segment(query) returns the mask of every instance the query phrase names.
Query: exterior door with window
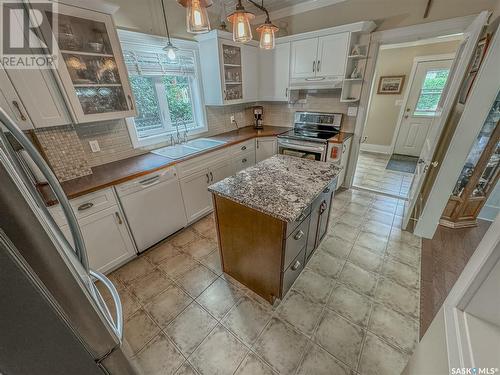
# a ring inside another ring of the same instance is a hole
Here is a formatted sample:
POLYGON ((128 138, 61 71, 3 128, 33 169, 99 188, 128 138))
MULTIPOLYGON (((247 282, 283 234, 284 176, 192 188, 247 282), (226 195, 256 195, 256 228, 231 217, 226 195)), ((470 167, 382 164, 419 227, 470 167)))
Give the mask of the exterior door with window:
POLYGON ((453 59, 447 59, 445 60, 424 61, 418 62, 410 85, 404 112, 395 145, 394 153, 418 157, 422 151, 423 145, 432 122, 437 113, 439 103, 449 74, 453 59))

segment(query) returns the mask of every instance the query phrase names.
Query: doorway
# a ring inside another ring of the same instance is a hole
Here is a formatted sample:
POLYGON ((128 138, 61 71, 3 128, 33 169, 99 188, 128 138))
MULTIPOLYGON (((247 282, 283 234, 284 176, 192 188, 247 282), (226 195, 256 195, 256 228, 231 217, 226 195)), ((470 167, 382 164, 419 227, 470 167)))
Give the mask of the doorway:
POLYGON ((363 136, 353 181, 355 187, 397 197, 401 199, 408 199, 413 178, 418 165, 419 157, 432 124, 446 95, 446 85, 455 54, 463 37, 455 36, 451 38, 434 38, 417 42, 382 45, 379 50, 371 90, 363 136), (384 84, 390 89, 393 84, 393 90, 385 89, 384 84), (398 86, 397 76, 400 80, 398 86))

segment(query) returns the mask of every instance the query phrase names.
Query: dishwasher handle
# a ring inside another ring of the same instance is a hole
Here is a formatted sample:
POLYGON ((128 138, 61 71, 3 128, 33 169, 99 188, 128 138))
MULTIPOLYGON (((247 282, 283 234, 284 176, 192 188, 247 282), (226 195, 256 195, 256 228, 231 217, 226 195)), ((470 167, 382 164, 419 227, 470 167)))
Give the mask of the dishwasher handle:
POLYGON ((157 176, 150 177, 143 180, 140 180, 139 183, 140 184, 144 187, 147 187, 156 184, 160 179, 160 175, 155 175, 157 176))

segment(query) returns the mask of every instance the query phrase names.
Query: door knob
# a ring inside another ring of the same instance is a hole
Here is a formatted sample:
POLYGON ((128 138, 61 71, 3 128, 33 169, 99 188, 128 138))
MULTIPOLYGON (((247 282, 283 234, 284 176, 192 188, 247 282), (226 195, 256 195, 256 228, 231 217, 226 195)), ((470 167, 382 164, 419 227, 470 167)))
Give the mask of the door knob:
POLYGON ((425 162, 425 160, 421 158, 418 159, 418 164, 426 163, 425 162))
POLYGON ((435 168, 436 167, 440 164, 438 163, 440 162, 434 161, 430 163, 431 166, 435 168))

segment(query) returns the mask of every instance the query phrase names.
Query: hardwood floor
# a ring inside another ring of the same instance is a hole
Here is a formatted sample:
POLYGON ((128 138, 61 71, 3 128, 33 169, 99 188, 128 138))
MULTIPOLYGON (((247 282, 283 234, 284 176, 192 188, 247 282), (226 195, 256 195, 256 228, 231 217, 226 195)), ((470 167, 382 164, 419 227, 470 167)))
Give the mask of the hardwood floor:
POLYGON ((478 226, 473 228, 452 229, 439 225, 432 240, 423 239, 422 244, 421 273, 420 316, 420 338, 424 335, 432 320, 444 301, 471 256, 492 222, 482 220, 478 220, 478 226))

